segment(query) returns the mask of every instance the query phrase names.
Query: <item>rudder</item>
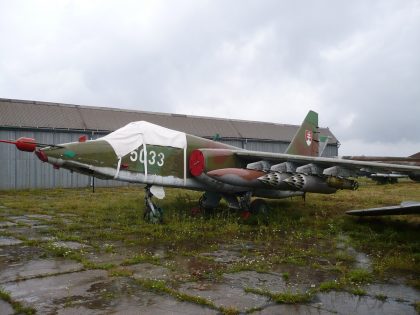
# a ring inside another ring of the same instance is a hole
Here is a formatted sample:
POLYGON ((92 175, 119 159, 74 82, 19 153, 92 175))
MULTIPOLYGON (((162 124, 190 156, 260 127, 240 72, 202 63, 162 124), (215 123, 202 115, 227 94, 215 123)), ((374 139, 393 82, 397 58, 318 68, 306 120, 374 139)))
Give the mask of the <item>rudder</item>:
POLYGON ((293 139, 284 153, 296 155, 315 156, 319 156, 319 143, 318 120, 318 113, 312 111, 309 111, 302 124, 299 128, 293 139))

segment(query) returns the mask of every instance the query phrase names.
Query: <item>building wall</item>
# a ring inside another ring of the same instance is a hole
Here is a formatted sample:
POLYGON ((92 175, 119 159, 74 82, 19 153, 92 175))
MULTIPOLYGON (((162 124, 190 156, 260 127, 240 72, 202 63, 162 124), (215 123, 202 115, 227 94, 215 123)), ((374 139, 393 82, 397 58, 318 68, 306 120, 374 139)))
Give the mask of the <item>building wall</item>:
MULTIPOLYGON (((64 169, 56 170, 49 164, 42 162, 33 154, 16 150, 15 146, 0 144, 0 190, 16 189, 55 188, 89 187, 91 184, 91 177, 71 172, 64 169)), ((12 129, 0 129, 0 139, 16 139, 20 137, 31 137, 42 143, 64 143, 77 141, 80 136, 88 134, 79 132, 65 131, 51 131, 12 129)), ((221 142, 249 150, 253 150, 283 153, 289 144, 285 142, 277 142, 241 140, 222 140, 221 142)), ((95 186, 99 187, 128 185, 129 184, 117 181, 95 179, 95 186)), ((328 145, 323 155, 326 156, 334 156, 338 155, 338 148, 334 145, 328 145)), ((102 135, 97 135, 92 138, 98 137, 102 135)))
MULTIPOLYGON (((56 170, 50 164, 41 162, 34 154, 17 150, 15 146, 2 144, 0 147, 0 190, 14 189, 43 188, 56 188, 89 187, 91 184, 91 177, 85 175, 74 173, 64 169, 56 170)), ((86 133, 58 132, 39 131, 29 130, 0 130, 0 139, 16 139, 20 137, 31 137, 42 143, 63 143, 77 141, 81 135, 86 135, 86 133)), ((126 183, 110 180, 101 180, 95 178, 95 186, 101 187, 108 186, 115 186, 128 185, 126 183)))
POLYGON ((338 155, 338 147, 339 146, 335 145, 328 144, 325 149, 322 155, 324 157, 337 157, 338 155))

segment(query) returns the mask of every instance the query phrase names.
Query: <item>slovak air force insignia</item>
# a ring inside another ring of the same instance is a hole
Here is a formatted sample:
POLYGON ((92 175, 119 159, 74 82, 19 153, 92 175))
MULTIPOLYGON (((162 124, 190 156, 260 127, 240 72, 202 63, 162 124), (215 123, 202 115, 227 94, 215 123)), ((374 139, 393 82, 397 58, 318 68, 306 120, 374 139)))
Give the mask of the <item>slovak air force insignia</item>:
POLYGON ((313 136, 312 131, 310 130, 305 130, 305 139, 307 146, 310 146, 312 142, 313 136))

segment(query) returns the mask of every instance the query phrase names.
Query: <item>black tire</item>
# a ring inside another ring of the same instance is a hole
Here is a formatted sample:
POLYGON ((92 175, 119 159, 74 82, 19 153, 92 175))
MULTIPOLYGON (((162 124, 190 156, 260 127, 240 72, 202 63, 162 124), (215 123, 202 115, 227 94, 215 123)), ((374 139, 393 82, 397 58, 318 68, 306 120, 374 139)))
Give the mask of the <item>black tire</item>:
POLYGON ((266 225, 270 222, 269 215, 269 207, 265 200, 261 199, 255 199, 255 200, 251 202, 250 208, 250 212, 252 213, 250 222, 251 221, 253 221, 255 225, 259 225, 263 224, 266 225))
POLYGON ((251 213, 255 215, 268 215, 269 211, 269 207, 265 200, 261 199, 256 199, 251 202, 250 209, 251 213))

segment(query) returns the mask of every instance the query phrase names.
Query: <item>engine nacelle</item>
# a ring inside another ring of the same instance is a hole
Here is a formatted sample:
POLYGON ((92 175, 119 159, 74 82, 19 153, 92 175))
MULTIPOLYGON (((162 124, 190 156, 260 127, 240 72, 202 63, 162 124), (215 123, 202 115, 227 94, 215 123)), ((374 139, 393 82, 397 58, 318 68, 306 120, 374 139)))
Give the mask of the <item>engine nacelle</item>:
POLYGON ((200 176, 203 172, 206 173, 209 171, 214 170, 226 168, 234 168, 238 166, 238 161, 232 150, 222 149, 197 149, 192 151, 189 157, 189 170, 192 175, 196 177, 200 176))

